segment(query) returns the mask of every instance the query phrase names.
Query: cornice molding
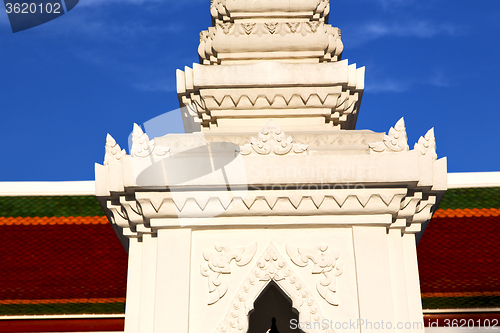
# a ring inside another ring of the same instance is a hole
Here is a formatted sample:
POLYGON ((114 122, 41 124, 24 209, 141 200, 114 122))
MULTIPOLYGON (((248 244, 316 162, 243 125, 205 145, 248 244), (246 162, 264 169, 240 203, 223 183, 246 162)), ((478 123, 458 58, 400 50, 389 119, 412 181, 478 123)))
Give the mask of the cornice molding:
POLYGON ((157 228, 150 227, 150 221, 156 219, 178 219, 181 225, 183 219, 209 218, 283 216, 300 216, 359 215, 369 216, 376 214, 391 214, 395 223, 387 227, 402 229, 403 233, 419 233, 421 224, 431 219, 436 204, 436 196, 420 192, 409 195, 406 189, 379 189, 347 190, 318 190, 305 193, 298 191, 255 191, 241 192, 235 191, 229 192, 233 198, 228 202, 223 202, 227 197, 227 192, 220 191, 198 193, 194 192, 177 198, 173 192, 136 192, 134 199, 129 194, 125 200, 125 194, 117 194, 120 198, 107 200, 107 206, 114 223, 121 227, 129 230, 129 237, 139 237, 142 232, 149 233, 155 233, 157 228))

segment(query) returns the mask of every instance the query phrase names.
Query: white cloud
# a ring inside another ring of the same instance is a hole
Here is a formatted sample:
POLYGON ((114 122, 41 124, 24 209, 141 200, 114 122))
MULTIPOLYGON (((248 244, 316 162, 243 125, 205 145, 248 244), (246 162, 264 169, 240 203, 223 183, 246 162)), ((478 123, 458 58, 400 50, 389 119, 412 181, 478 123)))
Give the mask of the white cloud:
POLYGON ((388 78, 377 81, 371 80, 367 80, 366 83, 365 92, 370 93, 390 92, 399 93, 404 92, 409 90, 413 82, 411 82, 404 80, 388 78))
POLYGON ((413 21, 415 22, 395 23, 390 24, 382 23, 372 23, 365 26, 366 32, 372 34, 377 37, 383 37, 389 35, 408 37, 430 38, 439 35, 453 35, 457 34, 458 30, 456 27, 448 24, 441 24, 437 25, 427 21, 413 21))
POLYGON ((374 40, 386 37, 403 37, 426 38, 430 38, 442 35, 455 36, 460 35, 465 33, 465 29, 450 24, 444 23, 436 24, 432 22, 424 20, 412 20, 414 21, 398 22, 372 22, 361 25, 351 27, 345 30, 349 32, 343 36, 346 43, 352 47, 358 46, 372 40, 374 40))
POLYGON ((366 86, 365 91, 368 93, 382 93, 386 92, 399 93, 405 92, 415 88, 415 86, 423 86, 446 87, 450 87, 450 82, 443 72, 436 71, 435 73, 431 74, 427 77, 423 78, 376 78, 372 79, 368 78, 366 81, 366 86))
POLYGON ((448 87, 450 86, 450 82, 446 76, 441 72, 440 71, 436 71, 433 76, 432 76, 427 80, 427 84, 438 87, 448 87))

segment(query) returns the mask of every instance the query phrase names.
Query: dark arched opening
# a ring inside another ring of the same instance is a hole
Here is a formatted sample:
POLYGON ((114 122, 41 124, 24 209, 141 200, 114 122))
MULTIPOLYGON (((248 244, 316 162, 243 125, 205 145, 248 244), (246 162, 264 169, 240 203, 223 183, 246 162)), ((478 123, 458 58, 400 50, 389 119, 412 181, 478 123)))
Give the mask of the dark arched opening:
POLYGON ((304 333, 298 328, 299 320, 299 313, 292 305, 292 301, 273 280, 265 288, 254 303, 254 308, 249 314, 249 324, 248 333, 265 333, 271 329, 271 333, 304 333))

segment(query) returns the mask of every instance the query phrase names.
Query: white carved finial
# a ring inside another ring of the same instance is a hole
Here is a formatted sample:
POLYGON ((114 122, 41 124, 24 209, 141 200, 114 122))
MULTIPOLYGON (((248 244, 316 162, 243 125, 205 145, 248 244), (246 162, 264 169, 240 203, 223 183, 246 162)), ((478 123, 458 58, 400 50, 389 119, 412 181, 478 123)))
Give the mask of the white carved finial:
POLYGON ((132 157, 145 158, 152 155, 153 153, 157 156, 166 156, 170 150, 170 147, 156 146, 154 140, 149 140, 149 136, 145 133, 143 131, 140 126, 134 123, 134 128, 132 134, 132 140, 131 155, 132 157))
POLYGON ((420 137, 418 143, 415 144, 414 149, 418 151, 423 155, 431 154, 432 158, 435 160, 437 159, 436 146, 436 144, 434 132, 434 128, 431 128, 425 135, 424 137, 420 137))
POLYGON ((271 120, 267 124, 258 134, 257 139, 252 137, 251 144, 247 144, 241 147, 240 151, 242 155, 249 155, 254 151, 262 155, 268 155, 271 153, 278 155, 286 155, 292 151, 297 154, 300 154, 308 149, 308 145, 294 143, 291 136, 287 137, 275 122, 271 120))
POLYGON ((380 153, 389 151, 390 152, 397 152, 408 151, 409 149, 407 142, 408 141, 405 127, 404 118, 401 118, 396 124, 395 126, 390 128, 388 135, 384 135, 384 141, 370 144, 369 145, 372 151, 380 153))
POLYGON ((104 165, 109 165, 112 160, 120 161, 122 157, 127 154, 126 153, 124 149, 123 152, 120 147, 117 143, 115 139, 109 134, 108 133, 106 139, 105 154, 104 165))

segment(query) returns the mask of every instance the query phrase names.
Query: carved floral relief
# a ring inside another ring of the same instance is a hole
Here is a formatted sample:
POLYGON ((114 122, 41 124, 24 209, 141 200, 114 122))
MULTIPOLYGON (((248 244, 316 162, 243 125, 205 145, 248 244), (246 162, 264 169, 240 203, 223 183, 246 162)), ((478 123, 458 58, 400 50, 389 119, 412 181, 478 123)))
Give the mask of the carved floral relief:
POLYGON ((252 261, 257 249, 257 242, 249 246, 233 249, 223 246, 215 245, 215 252, 207 250, 208 251, 203 251, 203 257, 207 263, 201 266, 201 274, 208 279, 209 293, 208 305, 214 304, 225 295, 228 289, 228 283, 222 279, 222 274, 231 274, 231 269, 230 265, 233 259, 237 266, 243 267, 252 261))
POLYGON ((336 298, 336 278, 342 274, 343 270, 342 264, 337 262, 340 255, 340 251, 336 250, 327 253, 328 245, 321 245, 312 249, 294 247, 287 244, 286 247, 286 251, 293 263, 300 267, 307 267, 309 260, 313 262, 312 274, 321 274, 325 277, 319 280, 316 285, 316 288, 321 297, 327 301, 330 305, 338 305, 338 302, 336 298))

